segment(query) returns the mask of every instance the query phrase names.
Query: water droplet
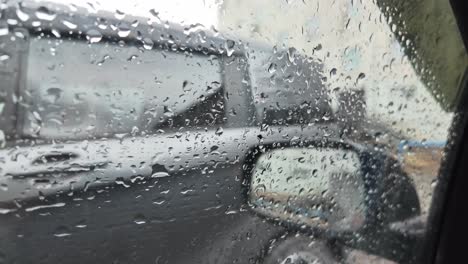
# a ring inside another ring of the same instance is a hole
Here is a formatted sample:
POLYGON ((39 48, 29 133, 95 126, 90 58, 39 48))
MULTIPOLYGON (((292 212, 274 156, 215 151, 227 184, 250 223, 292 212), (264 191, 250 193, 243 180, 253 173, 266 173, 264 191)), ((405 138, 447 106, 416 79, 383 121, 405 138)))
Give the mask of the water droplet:
POLYGON ((26 212, 30 212, 41 209, 53 208, 62 207, 66 205, 65 203, 55 203, 57 204, 43 205, 31 207, 25 209, 26 212))
POLYGON ((86 34, 86 37, 90 44, 91 43, 97 43, 101 41, 103 36, 102 36, 101 32, 95 29, 90 29, 92 30, 88 30, 86 34))
POLYGON ((184 80, 182 84, 182 85, 184 92, 190 91, 190 86, 188 89, 187 86, 189 83, 187 80, 184 80))
POLYGON ((31 23, 32 27, 40 27, 41 26, 41 22, 39 21, 34 21, 31 23))
POLYGON ((77 27, 77 25, 69 21, 65 20, 63 20, 62 23, 64 25, 70 29, 76 29, 77 27))
POLYGON ((83 218, 83 220, 81 220, 74 226, 77 228, 86 228, 87 226, 86 222, 83 218))
POLYGON ((94 4, 89 2, 87 2, 87 6, 86 7, 88 12, 92 14, 96 14, 98 11, 94 4))
POLYGON ((273 63, 272 62, 268 68, 268 72, 271 74, 274 74, 272 73, 276 72, 277 68, 277 64, 273 63))
POLYGON ((157 205, 161 205, 165 203, 167 201, 163 198, 165 197, 160 196, 162 197, 159 197, 153 200, 152 203, 157 205))
POLYGON ((170 176, 170 174, 166 172, 154 172, 151 177, 154 178, 161 178, 170 176))
POLYGON ((138 55, 132 55, 126 60, 130 62, 136 59, 137 57, 138 59, 138 55))
POLYGON ((115 12, 115 17, 120 20, 121 20, 125 17, 125 13, 124 12, 117 9, 115 12))
POLYGON ((215 132, 215 134, 219 136, 223 134, 223 128, 219 127, 215 132))
POLYGON ((9 30, 8 25, 0 22, 0 36, 3 36, 9 34, 9 30))
POLYGON ((170 175, 164 165, 156 164, 152 166, 152 172, 151 177, 154 178, 159 178, 166 177, 170 176, 170 175))
POLYGON ((115 183, 118 185, 120 185, 126 188, 130 188, 131 186, 126 183, 126 182, 121 179, 117 179, 116 181, 115 179, 115 183))
POLYGON ((202 31, 204 28, 204 26, 202 24, 198 23, 196 24, 192 24, 188 27, 184 28, 184 33, 185 35, 189 35, 198 31, 202 31))
POLYGON ((264 194, 266 190, 266 186, 263 184, 259 184, 255 189, 255 191, 254 191, 257 196, 260 196, 264 194))
POLYGON ((70 229, 69 231, 68 227, 64 226, 59 226, 55 231, 53 235, 56 237, 63 237, 70 236, 71 234, 70 229))
POLYGON ((198 38, 201 43, 205 43, 207 39, 207 36, 205 32, 203 31, 201 31, 197 33, 198 38))
POLYGON ((320 51, 322 49, 322 45, 320 44, 318 44, 315 48, 314 46, 314 51, 320 51))
POLYGON ((30 16, 22 10, 22 6, 21 5, 17 5, 19 6, 16 9, 16 14, 19 19, 24 22, 25 22, 29 20, 30 16))
POLYGON ((47 91, 47 93, 48 101, 53 104, 55 104, 61 96, 62 92, 63 91, 59 88, 49 88, 47 91))
POLYGON ((108 21, 104 18, 98 18, 98 26, 97 24, 98 28, 99 28, 103 30, 105 30, 108 26, 108 21))
POLYGON ((185 195, 191 192, 194 192, 194 190, 189 188, 184 187, 184 189, 183 187, 180 193, 184 195, 185 195))
POLYGON ((231 57, 234 52, 235 42, 231 40, 227 40, 225 43, 225 47, 227 54, 228 58, 230 55, 231 57))
POLYGON ((357 83, 361 80, 365 78, 367 76, 363 73, 359 73, 358 78, 357 76, 356 83, 357 83))
POLYGON ((153 48, 154 44, 154 42, 149 38, 144 38, 142 41, 144 49, 149 50, 151 50, 153 48))
POLYGON ((296 55, 296 50, 293 48, 289 48, 287 52, 287 57, 290 63, 293 63, 294 62, 296 58, 295 59, 296 55))
POLYGON ((37 18, 42 20, 51 21, 55 19, 56 18, 56 14, 55 13, 51 11, 47 8, 43 6, 41 6, 36 10, 36 14, 35 12, 37 18))
POLYGON ((129 36, 131 31, 130 28, 125 25, 120 25, 118 29, 118 36, 122 38, 127 37, 129 36))
POLYGON ((0 54, 0 62, 2 62, 7 60, 11 57, 7 54, 0 54))
MULTIPOLYGON (((16 211, 16 209, 12 209, 0 208, 0 214, 4 215, 7 214, 11 213, 16 211)), ((2 263, 1 261, 0 263, 2 263)))
POLYGON ((32 114, 35 120, 39 121, 40 123, 42 120, 42 119, 40 115, 37 111, 33 111, 32 114))
POLYGON ((146 221, 146 217, 142 214, 137 214, 134 218, 134 223, 138 225, 145 224, 147 220, 146 221))
POLYGON ((161 19, 159 17, 159 12, 158 12, 154 9, 150 9, 149 12, 155 20, 157 24, 158 23, 161 24, 161 19))
POLYGON ((17 19, 7 19, 7 24, 10 25, 17 25, 19 23, 17 19))
POLYGON ((51 32, 56 38, 61 38, 61 35, 59 31, 55 29, 52 29, 51 32))
POLYGON ((104 57, 99 61, 97 63, 98 66, 102 66, 105 61, 111 57, 108 55, 104 55, 104 57))
POLYGON ((131 24, 131 26, 135 28, 138 27, 139 23, 139 21, 138 20, 134 20, 131 24))

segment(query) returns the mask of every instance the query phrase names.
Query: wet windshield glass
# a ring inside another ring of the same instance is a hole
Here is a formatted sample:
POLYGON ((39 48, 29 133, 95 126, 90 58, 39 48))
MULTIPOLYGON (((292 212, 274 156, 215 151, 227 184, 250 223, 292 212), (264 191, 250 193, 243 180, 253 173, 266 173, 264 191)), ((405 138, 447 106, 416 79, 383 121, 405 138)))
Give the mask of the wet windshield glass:
POLYGON ((304 0, 268 1, 231 0, 121 1, 98 0, 0 0, 0 237, 0 259, 7 263, 326 263, 416 263, 423 252, 421 248, 430 224, 427 220, 444 156, 444 148, 454 139, 449 130, 455 117, 468 60, 449 1, 429 0, 416 1, 304 0))

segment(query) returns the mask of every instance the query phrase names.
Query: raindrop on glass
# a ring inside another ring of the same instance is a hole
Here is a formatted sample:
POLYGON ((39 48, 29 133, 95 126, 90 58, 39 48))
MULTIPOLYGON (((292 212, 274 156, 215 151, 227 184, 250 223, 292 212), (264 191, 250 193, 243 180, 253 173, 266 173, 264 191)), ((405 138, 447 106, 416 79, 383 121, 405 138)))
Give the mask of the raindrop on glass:
POLYGON ((170 176, 170 175, 166 169, 165 166, 158 164, 156 164, 151 167, 152 168, 151 177, 154 178, 161 178, 170 176))
POLYGON ((149 50, 151 50, 153 48, 154 44, 154 42, 149 38, 144 38, 142 41, 144 49, 149 50))
POLYGON ((62 21, 62 22, 67 28, 72 29, 76 29, 77 27, 77 25, 69 21, 65 20, 62 21))
POLYGON ((125 13, 123 11, 117 10, 115 12, 115 17, 120 20, 121 20, 125 17, 125 13))
POLYGON ((28 21, 30 18, 30 16, 22 10, 22 8, 20 4, 16 10, 16 14, 19 19, 24 22, 28 21))
POLYGON ((71 235, 71 233, 69 229, 65 226, 59 226, 55 231, 53 235, 56 237, 66 237, 71 235))
POLYGON ((131 31, 127 26, 123 25, 121 25, 118 29, 118 36, 122 38, 127 37, 129 36, 131 31))
POLYGON ((269 67, 268 66, 268 71, 270 74, 274 74, 272 73, 276 72, 277 66, 275 63, 271 63, 269 67))
POLYGON ((363 73, 360 73, 357 78, 356 80, 356 84, 357 83, 361 80, 365 78, 367 76, 363 73))
POLYGON ((227 56, 232 56, 232 55, 234 52, 235 42, 231 40, 227 40, 225 44, 225 45, 227 56))
POLYGON ((0 36, 3 36, 9 34, 9 29, 7 24, 1 23, 0 24, 0 36))
POLYGON ((220 126, 215 132, 215 134, 219 136, 223 134, 223 130, 220 126))
POLYGON ((43 6, 40 6, 36 11, 36 17, 41 20, 50 21, 54 20, 56 17, 56 13, 55 13, 51 11, 47 8, 43 6))
POLYGON ((147 220, 146 221, 146 217, 142 214, 137 214, 134 218, 134 223, 138 225, 145 224, 147 220))
POLYGON ((92 30, 88 30, 86 34, 86 37, 90 44, 91 43, 97 43, 101 41, 102 37, 102 36, 101 32, 95 29, 90 29, 92 30))
POLYGON ((11 57, 7 54, 0 54, 0 62, 2 62, 7 60, 11 57))

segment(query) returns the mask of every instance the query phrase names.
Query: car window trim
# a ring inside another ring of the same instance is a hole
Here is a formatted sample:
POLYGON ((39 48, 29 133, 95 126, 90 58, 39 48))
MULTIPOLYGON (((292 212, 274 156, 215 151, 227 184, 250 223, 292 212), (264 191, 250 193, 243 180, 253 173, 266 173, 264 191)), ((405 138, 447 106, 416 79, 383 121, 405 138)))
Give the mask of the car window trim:
MULTIPOLYGON (((439 177, 433 195, 430 212, 428 218, 427 232, 425 240, 421 246, 420 255, 418 256, 417 263, 456 263, 460 260, 465 259, 466 255, 463 242, 468 236, 468 211, 462 203, 468 200, 468 162, 468 123, 468 69, 465 69, 464 77, 460 86, 460 98, 449 133, 450 139, 445 147, 444 152, 446 156, 442 163, 438 173, 439 177)), ((457 23, 466 48, 468 51, 468 2, 461 0, 450 0, 457 23)))

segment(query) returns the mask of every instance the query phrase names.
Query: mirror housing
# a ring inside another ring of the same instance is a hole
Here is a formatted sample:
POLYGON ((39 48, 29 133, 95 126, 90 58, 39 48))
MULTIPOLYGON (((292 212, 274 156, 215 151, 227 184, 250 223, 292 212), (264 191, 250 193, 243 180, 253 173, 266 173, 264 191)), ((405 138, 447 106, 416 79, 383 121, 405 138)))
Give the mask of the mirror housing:
POLYGON ((249 161, 251 165, 246 167, 248 189, 247 194, 248 203, 254 212, 269 219, 303 230, 323 231, 330 234, 356 234, 379 228, 379 230, 387 229, 390 223, 419 215, 420 209, 418 196, 411 180, 402 170, 397 161, 385 149, 374 146, 330 139, 326 140, 293 143, 265 145, 253 150, 249 161))

